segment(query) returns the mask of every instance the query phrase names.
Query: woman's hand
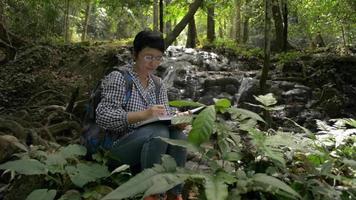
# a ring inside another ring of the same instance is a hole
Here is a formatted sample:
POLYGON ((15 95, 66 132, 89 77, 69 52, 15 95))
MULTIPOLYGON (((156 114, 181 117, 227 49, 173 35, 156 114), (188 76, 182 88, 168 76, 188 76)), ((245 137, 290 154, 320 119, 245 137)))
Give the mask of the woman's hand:
POLYGON ((152 106, 146 110, 145 111, 147 118, 147 119, 149 118, 161 116, 167 115, 167 112, 164 105, 154 105, 152 106))

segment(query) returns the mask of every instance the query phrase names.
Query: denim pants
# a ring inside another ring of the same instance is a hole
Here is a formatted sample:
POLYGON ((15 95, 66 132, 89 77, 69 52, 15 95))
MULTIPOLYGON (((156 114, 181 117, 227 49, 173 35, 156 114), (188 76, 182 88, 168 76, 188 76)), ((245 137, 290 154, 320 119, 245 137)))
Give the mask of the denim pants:
MULTIPOLYGON (((128 164, 131 166, 135 166, 139 165, 141 168, 141 170, 153 167, 153 165, 161 163, 161 158, 163 154, 168 154, 174 158, 178 166, 182 167, 186 166, 185 165, 187 154, 186 149, 181 147, 177 146, 170 145, 159 139, 155 138, 156 137, 185 140, 187 139, 187 136, 177 129, 169 126, 163 123, 158 122, 143 126, 138 128, 132 133, 128 135, 122 137, 119 141, 115 142, 110 152, 111 156, 121 164, 128 164)), ((171 193, 176 194, 180 194, 182 189, 182 185, 179 185, 170 190, 171 193)))

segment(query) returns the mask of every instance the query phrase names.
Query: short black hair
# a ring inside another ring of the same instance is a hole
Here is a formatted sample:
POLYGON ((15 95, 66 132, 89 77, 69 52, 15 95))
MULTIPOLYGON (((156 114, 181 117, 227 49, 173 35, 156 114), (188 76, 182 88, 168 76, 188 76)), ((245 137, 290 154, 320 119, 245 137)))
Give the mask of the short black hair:
POLYGON ((135 36, 135 38, 133 43, 134 53, 137 55, 140 51, 146 47, 148 47, 156 49, 164 53, 165 49, 164 38, 163 40, 163 35, 161 32, 149 30, 145 30, 140 32, 135 36))

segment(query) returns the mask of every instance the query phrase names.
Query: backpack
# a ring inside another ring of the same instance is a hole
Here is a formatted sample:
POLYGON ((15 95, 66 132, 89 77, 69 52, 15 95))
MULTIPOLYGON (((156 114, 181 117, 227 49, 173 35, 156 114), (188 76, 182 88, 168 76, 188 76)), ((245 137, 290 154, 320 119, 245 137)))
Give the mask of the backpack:
MULTIPOLYGON (((96 124, 96 109, 101 100, 102 89, 101 84, 102 86, 102 80, 100 80, 93 89, 89 98, 89 101, 86 107, 85 115, 83 121, 83 130, 80 139, 80 143, 87 148, 87 155, 91 155, 96 153, 99 149, 103 149, 107 150, 111 148, 112 145, 116 138, 113 138, 114 134, 110 134, 110 130, 105 130, 100 127, 96 124)), ((124 76, 126 92, 124 100, 124 109, 126 109, 127 105, 132 93, 133 80, 130 74, 127 70, 115 68, 113 71, 118 71, 124 76)), ((156 76, 152 74, 152 78, 155 85, 155 90, 156 98, 158 101, 161 85, 161 80, 156 76)))

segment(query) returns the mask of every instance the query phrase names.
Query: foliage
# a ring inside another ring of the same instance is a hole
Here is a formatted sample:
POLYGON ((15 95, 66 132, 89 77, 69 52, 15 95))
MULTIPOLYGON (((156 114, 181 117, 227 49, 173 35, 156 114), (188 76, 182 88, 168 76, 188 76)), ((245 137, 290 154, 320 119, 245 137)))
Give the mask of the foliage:
POLYGON ((288 51, 290 52, 286 52, 280 53, 276 55, 276 59, 278 60, 277 63, 278 66, 282 66, 285 63, 291 62, 296 60, 302 56, 303 54, 301 52, 297 51, 288 51))
MULTIPOLYGON (((15 154, 21 159, 1 164, 0 169, 26 175, 39 175, 44 176, 50 187, 34 190, 27 199, 53 199, 56 194, 62 195, 61 199, 77 199, 81 197, 85 199, 113 199, 136 198, 158 193, 163 193, 173 187, 190 179, 202 189, 202 194, 206 200, 225 199, 345 199, 355 198, 354 188, 356 167, 355 158, 355 119, 343 119, 331 120, 331 124, 326 122, 318 121, 317 125, 319 130, 313 138, 310 131, 294 122, 304 133, 294 133, 271 130, 263 131, 258 128, 267 122, 257 114, 245 109, 233 107, 227 99, 220 99, 215 101, 214 105, 207 106, 197 115, 193 116, 192 127, 187 141, 159 138, 169 144, 183 147, 192 152, 200 159, 200 163, 206 165, 203 171, 199 168, 183 168, 177 167, 175 160, 167 155, 163 156, 161 164, 145 170, 126 181, 128 165, 122 165, 110 174, 105 166, 100 163, 84 161, 79 158, 86 154, 85 148, 77 145, 62 147, 51 153, 44 152, 37 148, 33 148, 25 153, 15 154), (111 181, 111 186, 103 185, 104 178, 106 183, 111 181), (77 192, 76 188, 83 188, 84 193, 77 192), (110 187, 120 186, 114 190, 110 187)), ((254 105, 269 111, 280 109, 272 94, 268 94, 255 97, 262 105, 254 105)), ((171 103, 179 107, 200 106, 201 104, 184 101, 171 103)))
POLYGON ((250 58, 252 57, 263 58, 263 50, 259 48, 253 48, 242 45, 238 45, 234 40, 229 39, 225 39, 217 38, 212 44, 210 43, 206 40, 202 40, 201 45, 204 48, 212 48, 217 51, 231 51, 236 55, 240 55, 244 57, 250 58))
POLYGON ((102 179, 111 176, 106 166, 98 163, 94 163, 80 160, 78 158, 85 155, 86 151, 85 147, 78 145, 71 145, 59 148, 56 152, 48 153, 36 148, 31 149, 25 153, 17 154, 21 159, 10 161, 0 165, 0 169, 2 169, 24 175, 43 175, 51 185, 57 185, 50 188, 55 188, 58 190, 49 190, 45 189, 35 190, 29 195, 27 199, 53 199, 57 191, 70 188, 83 188, 89 183, 98 182, 102 179))
MULTIPOLYGON (((208 106, 193 120, 193 128, 189 134, 195 134, 184 141, 160 138, 167 143, 184 147, 198 155, 208 166, 208 170, 190 169, 183 169, 176 166, 174 160, 164 155, 162 164, 146 170, 137 175, 105 197, 103 199, 119 199, 140 195, 144 196, 155 193, 161 193, 188 179, 194 180, 205 188, 205 196, 206 200, 215 199, 250 199, 251 192, 258 195, 258 199, 339 199, 348 196, 354 199, 355 193, 352 188, 354 181, 355 168, 354 155, 347 153, 355 150, 353 146, 356 139, 352 139, 353 129, 346 129, 345 124, 353 124, 354 120, 347 119, 337 120, 337 125, 332 126, 320 125, 321 131, 326 131, 328 135, 337 130, 341 129, 350 134, 344 138, 343 143, 338 146, 326 146, 315 137, 306 138, 303 134, 296 134, 271 130, 267 132, 258 129, 258 123, 265 121, 253 112, 231 106, 226 99, 215 101, 215 105, 208 106), (228 123, 220 117, 230 112, 232 122, 228 123), (213 127, 206 125, 207 120, 213 127), (334 149, 331 155, 330 148, 334 149)), ((274 110, 276 102, 272 94, 255 97, 263 105, 258 105, 268 110, 274 110)), ((303 128, 306 133, 311 134, 307 129, 303 128)), ((174 103, 179 106, 179 101, 174 103)), ((187 101, 181 104, 186 105, 187 101)))

